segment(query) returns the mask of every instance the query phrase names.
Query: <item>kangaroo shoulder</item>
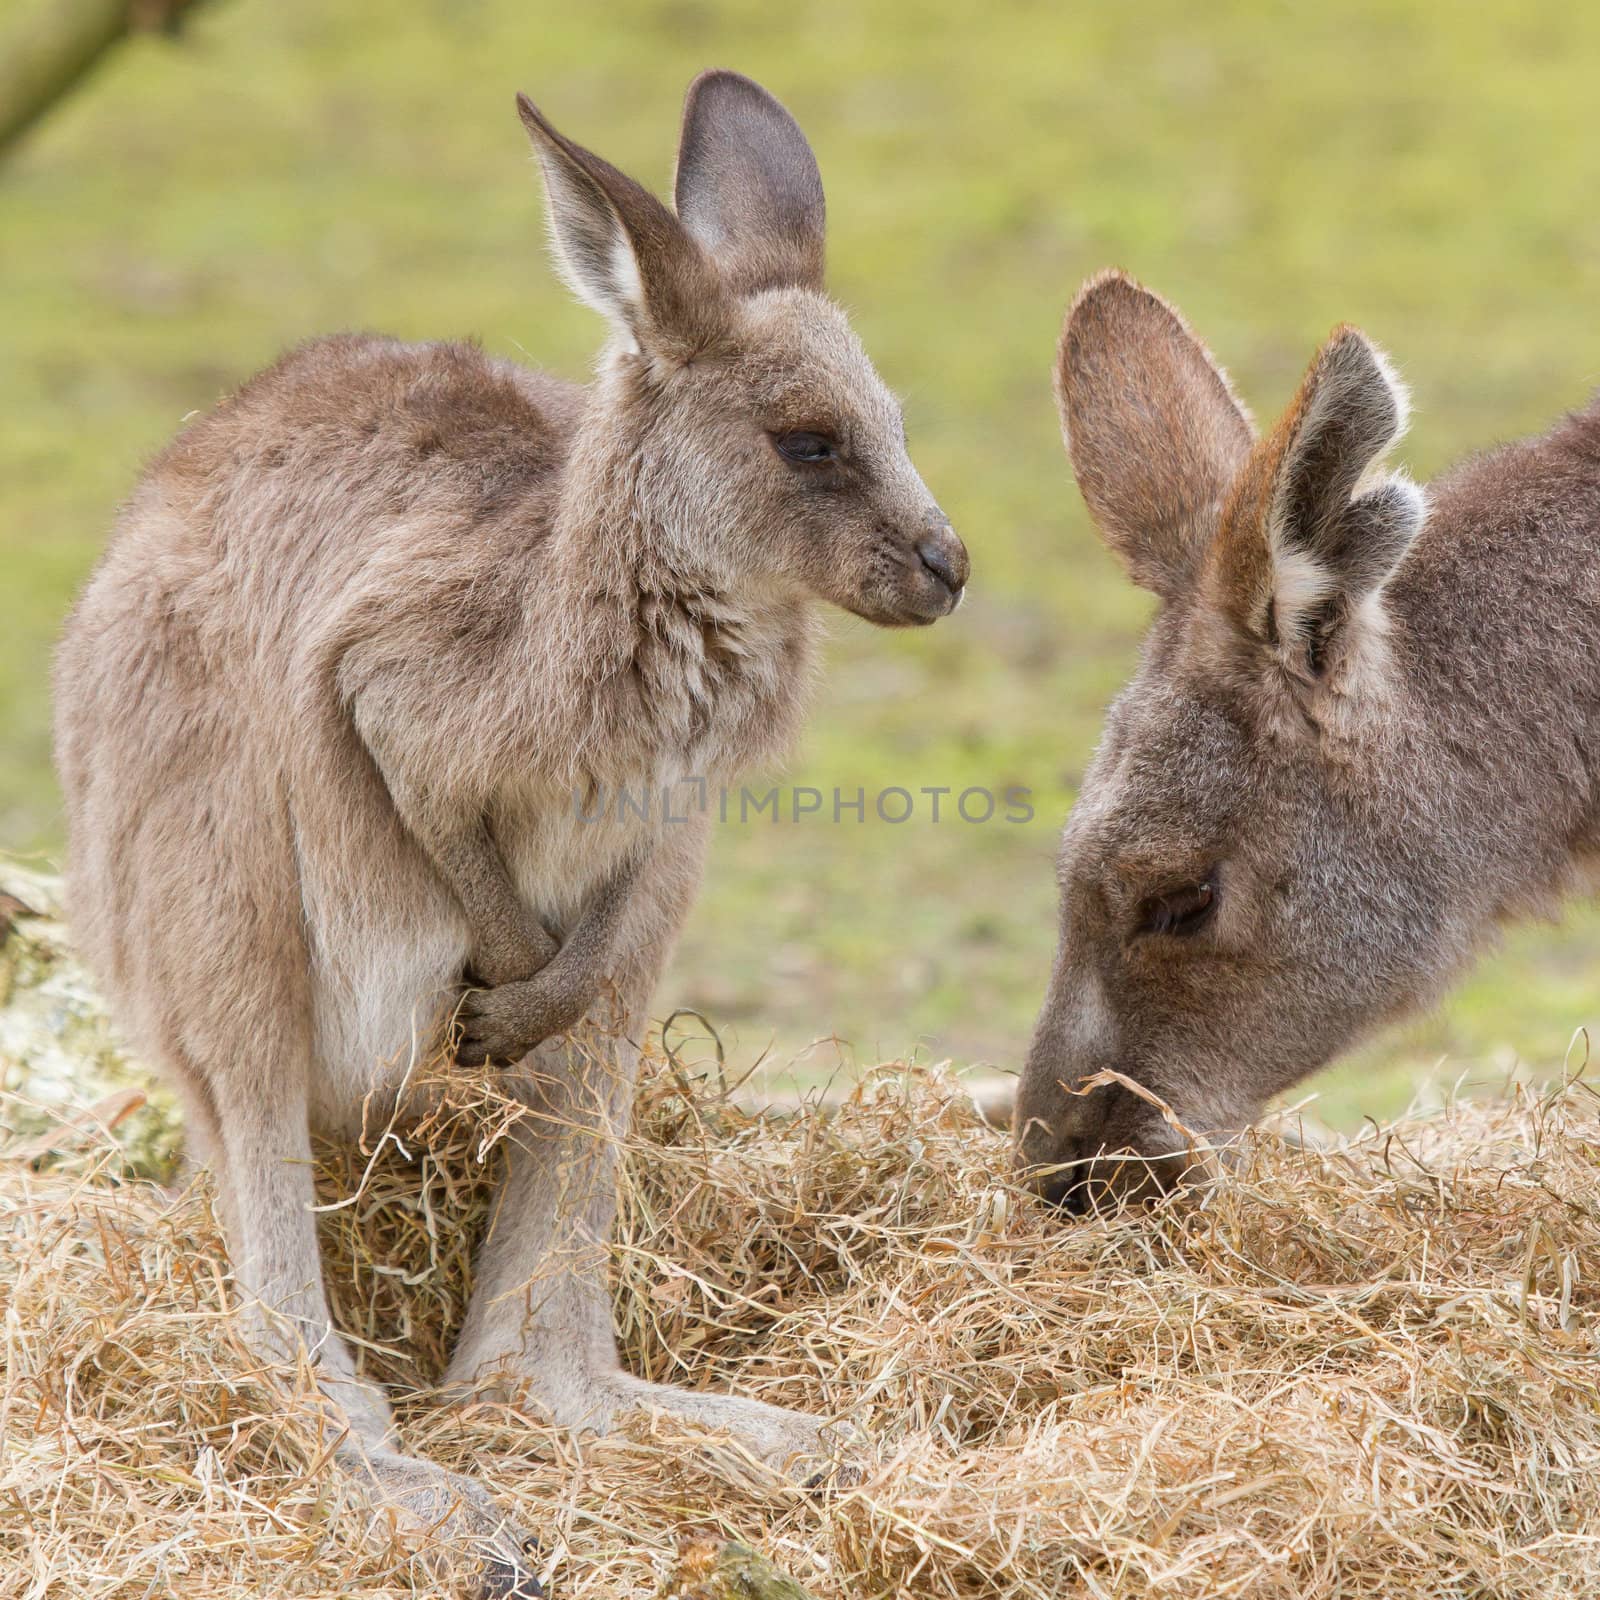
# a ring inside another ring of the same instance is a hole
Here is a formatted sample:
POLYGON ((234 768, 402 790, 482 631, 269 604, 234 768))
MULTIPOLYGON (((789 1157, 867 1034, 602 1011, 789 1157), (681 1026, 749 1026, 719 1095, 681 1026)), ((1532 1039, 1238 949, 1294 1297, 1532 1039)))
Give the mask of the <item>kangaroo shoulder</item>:
POLYGON ((479 514, 537 492, 559 476, 582 410, 584 389, 489 356, 471 342, 409 343, 377 335, 345 333, 311 340, 291 350, 186 429, 154 464, 150 475, 172 489, 186 485, 200 492, 266 475, 303 484, 337 481, 346 488, 386 486, 390 498, 462 502, 479 514))

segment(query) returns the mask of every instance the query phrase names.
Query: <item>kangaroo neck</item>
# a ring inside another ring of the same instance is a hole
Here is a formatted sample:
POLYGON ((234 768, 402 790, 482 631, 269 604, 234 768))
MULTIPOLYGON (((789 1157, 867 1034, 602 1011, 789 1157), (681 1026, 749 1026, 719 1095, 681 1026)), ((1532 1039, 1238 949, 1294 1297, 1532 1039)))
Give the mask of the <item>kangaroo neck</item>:
POLYGON ((582 723, 586 776, 600 782, 626 782, 670 769, 705 777, 723 777, 769 763, 787 752, 809 699, 818 627, 814 602, 792 584, 737 572, 724 553, 737 546, 738 529, 689 521, 645 426, 627 427, 601 392, 582 421, 569 459, 551 542, 546 624, 565 635, 566 697, 582 723))

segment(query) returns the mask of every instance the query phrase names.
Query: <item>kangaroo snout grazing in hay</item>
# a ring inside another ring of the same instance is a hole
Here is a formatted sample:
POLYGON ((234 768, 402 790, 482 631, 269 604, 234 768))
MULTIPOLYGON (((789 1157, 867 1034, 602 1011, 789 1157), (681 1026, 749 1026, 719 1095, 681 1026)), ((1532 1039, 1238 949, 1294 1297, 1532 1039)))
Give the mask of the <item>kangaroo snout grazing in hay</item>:
POLYGON ((1101 1191, 1133 1195, 1171 1185, 1192 1159, 1188 1138, 1240 1130, 1270 1096, 1312 1072, 1373 1027, 1430 999, 1500 921, 1554 902, 1600 851, 1600 405, 1458 467, 1423 493, 1380 463, 1406 425, 1406 397, 1384 357, 1356 328, 1338 328, 1314 359, 1286 415, 1261 439, 1222 373, 1171 306, 1117 273, 1091 280, 1065 318, 1056 384, 1068 450, 1083 497, 1107 544, 1161 604, 1133 680, 1117 699, 1061 841, 1059 950, 1016 1098, 1017 1154, 1044 1193, 1080 1211, 1101 1191))
POLYGON ((684 799, 624 809, 604 799, 725 777, 786 749, 808 698, 820 599, 884 625, 931 623, 959 603, 968 557, 908 460, 900 411, 823 289, 824 197, 814 156, 788 112, 749 79, 713 71, 689 88, 671 208, 557 131, 526 98, 518 104, 544 173, 555 256, 565 279, 612 327, 596 380, 585 389, 487 356, 474 347, 347 335, 303 345, 184 431, 146 473, 71 619, 56 663, 57 747, 70 824, 70 901, 77 934, 129 1032, 185 1089, 194 1133, 215 1169, 234 1269, 257 1340, 286 1360, 306 1348, 350 1432, 344 1453, 392 1505, 461 1537, 499 1592, 535 1592, 518 1544, 481 1488, 397 1450, 388 1406, 329 1327, 313 1225, 310 1132, 355 1130, 367 1099, 395 1101, 409 1067, 458 1012, 464 1059, 497 1062, 542 1115, 521 1125, 447 1384, 463 1392, 526 1391, 562 1424, 607 1429, 623 1412, 650 1405, 730 1431, 779 1465, 820 1452, 818 1421, 748 1399, 648 1385, 618 1367, 601 1250, 614 1212, 612 1135, 626 1124, 644 1009, 697 887, 709 825, 684 799), (586 1050, 561 1036, 582 1022, 586 1050))

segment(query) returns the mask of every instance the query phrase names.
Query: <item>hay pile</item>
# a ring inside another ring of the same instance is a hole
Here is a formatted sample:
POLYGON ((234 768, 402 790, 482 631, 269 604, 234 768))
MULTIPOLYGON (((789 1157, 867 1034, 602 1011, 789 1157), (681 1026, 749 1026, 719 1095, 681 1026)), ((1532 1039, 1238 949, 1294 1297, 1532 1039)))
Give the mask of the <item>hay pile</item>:
MULTIPOLYGON (((1261 1136, 1244 1167, 1206 1195, 1147 1214, 1063 1224, 1010 1187, 1005 1146, 948 1076, 897 1072, 874 1076, 840 1108, 764 1117, 737 1108, 710 1073, 656 1055, 646 1064, 614 1258, 618 1328, 640 1373, 852 1417, 876 1442, 864 1481, 820 1497, 791 1488, 719 1442, 644 1418, 628 1438, 576 1440, 511 1407, 401 1408, 414 1448, 484 1479, 543 1541, 560 1596, 653 1596, 686 1536, 743 1538, 823 1597, 1445 1597, 1593 1596, 1600 1586, 1600 1100, 1580 1083, 1551 1098, 1451 1110, 1321 1153, 1261 1136)), ((0 1595, 200 1596, 437 1594, 340 1485, 293 1378, 261 1371, 235 1340, 204 1183, 169 1189, 133 1178, 111 1137, 82 1122, 48 1158, 1 1160, 0 1595)), ((449 1101, 400 1157, 330 1156, 327 1193, 360 1198, 325 1218, 340 1315, 369 1342, 368 1363, 394 1382, 423 1386, 437 1371, 459 1312, 471 1234, 484 1218, 483 1135, 510 1114, 485 1077, 457 1079, 449 1101)))

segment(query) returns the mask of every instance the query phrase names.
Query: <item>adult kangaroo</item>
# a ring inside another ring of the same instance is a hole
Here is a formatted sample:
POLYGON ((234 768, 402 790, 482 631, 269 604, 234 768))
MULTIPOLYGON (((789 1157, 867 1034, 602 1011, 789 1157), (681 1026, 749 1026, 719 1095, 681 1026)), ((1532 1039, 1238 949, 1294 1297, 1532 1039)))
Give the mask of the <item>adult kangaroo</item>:
POLYGON ((447 1383, 462 1392, 524 1389, 562 1424, 606 1430, 624 1411, 650 1405, 733 1432, 780 1464, 819 1452, 818 1421, 749 1399, 650 1385, 619 1368, 601 1250, 614 1213, 612 1136, 626 1126, 645 1007, 699 882, 708 824, 673 807, 603 807, 592 797, 725 778, 788 747, 808 697, 821 599, 882 625, 927 624, 955 609, 968 575, 967 555, 908 459, 900 410, 823 289, 824 199, 815 159, 790 114, 751 80, 719 70, 694 81, 685 105, 672 208, 557 131, 525 97, 517 105, 543 169, 556 263, 574 292, 608 319, 611 332, 592 385, 579 387, 457 345, 346 335, 302 345, 180 434, 143 477, 68 624, 56 663, 57 755, 69 811, 70 909, 77 935, 130 1035, 185 1091, 193 1133, 215 1170, 236 1282, 261 1347, 286 1360, 305 1347, 349 1435, 342 1454, 393 1505, 458 1537, 494 1592, 537 1592, 512 1530, 479 1486, 399 1451, 385 1397, 360 1378, 328 1319, 313 1223, 309 1134, 353 1130, 369 1096, 394 1101, 416 1056, 456 1017, 463 1060, 497 1062, 540 1114, 522 1124, 447 1383), (610 1040, 596 1058, 564 1037, 579 1025, 610 1040))
POLYGON ((1423 491, 1380 464, 1406 425, 1407 398, 1384 356, 1352 326, 1334 330, 1277 426, 1260 439, 1220 370, 1171 306, 1115 272, 1090 281, 1066 316, 1056 377, 1064 430, 1078 485, 1106 543, 1162 602, 1133 680, 1116 701, 1062 838, 1060 936, 1053 974, 1018 1090, 1018 1156, 1046 1194, 1080 1210, 1106 1189, 1129 1195, 1171 1185, 1187 1163, 1186 1141, 1156 1108, 1113 1078, 1079 1093, 1100 1072, 1119 1072, 1160 1098, 1192 1133, 1223 1136, 1244 1126, 1269 1096, 1309 1074, 1370 1029, 1431 999, 1502 921, 1548 905, 1579 883, 1600 852, 1600 404, 1566 418, 1545 434, 1472 458, 1423 491))

